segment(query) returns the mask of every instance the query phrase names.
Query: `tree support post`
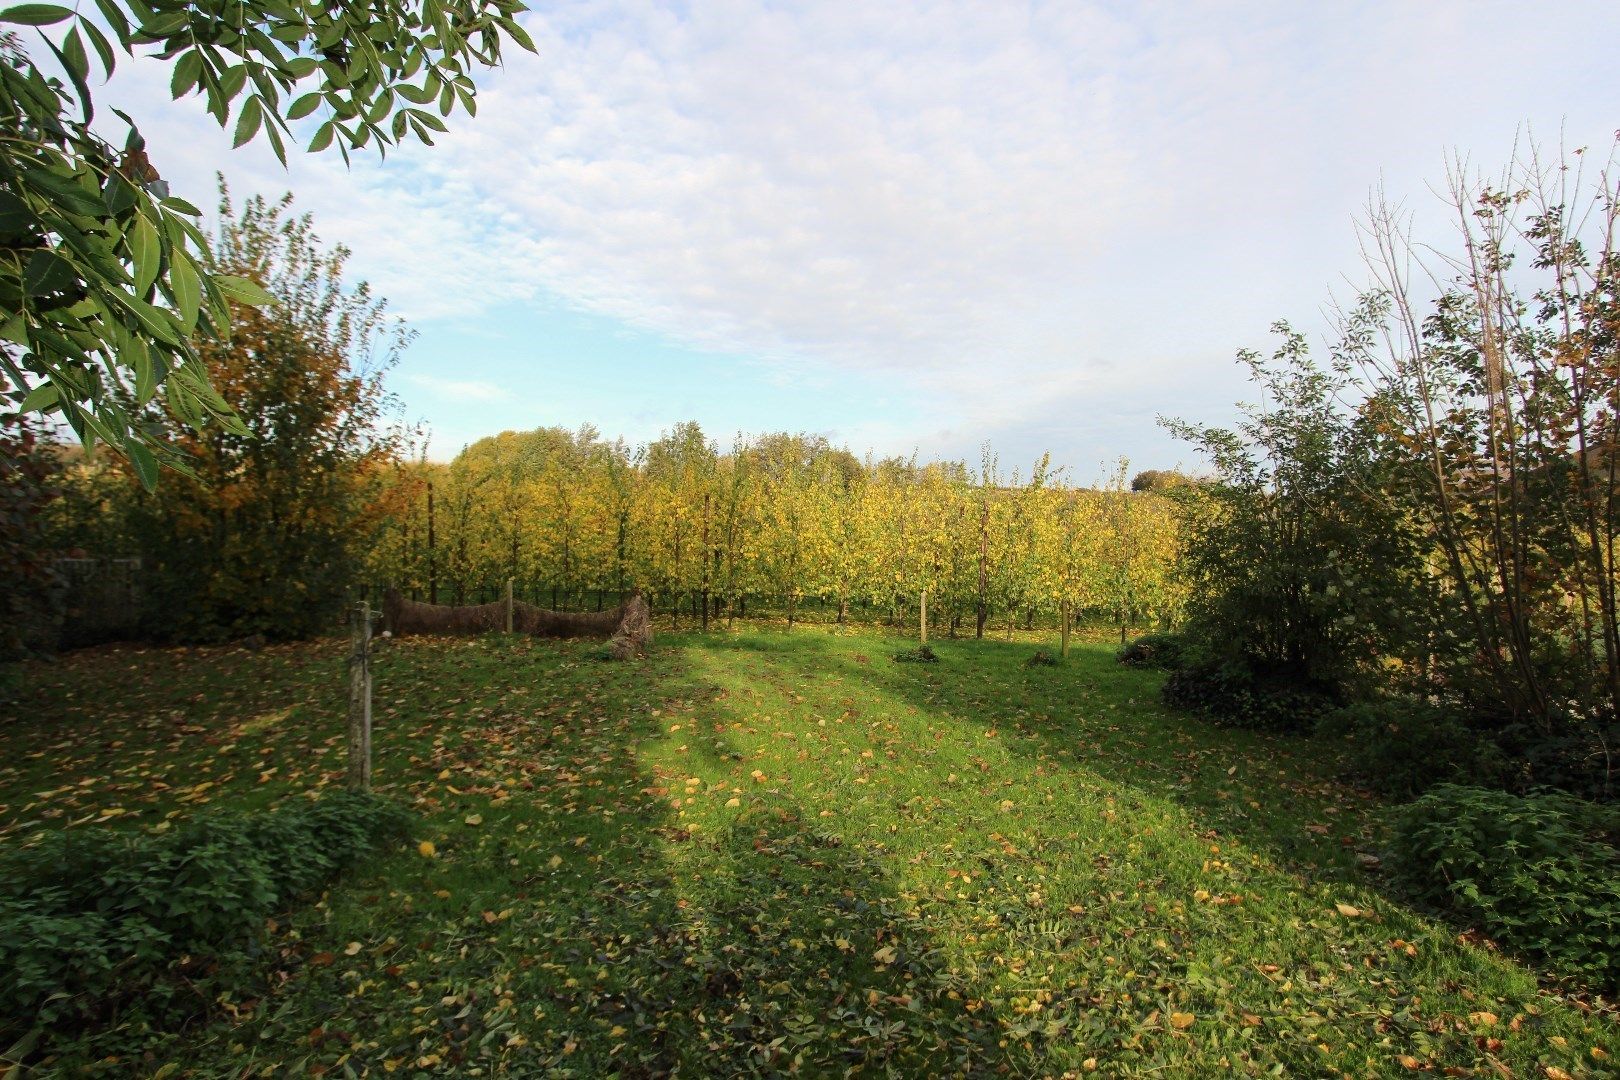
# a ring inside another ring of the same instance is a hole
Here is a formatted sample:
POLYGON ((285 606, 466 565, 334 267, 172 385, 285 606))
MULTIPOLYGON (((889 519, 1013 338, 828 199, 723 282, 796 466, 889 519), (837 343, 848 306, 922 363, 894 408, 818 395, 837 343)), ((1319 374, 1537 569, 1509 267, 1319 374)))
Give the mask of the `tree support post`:
POLYGON ((505 581, 504 602, 504 631, 508 634, 513 633, 514 625, 514 610, 513 591, 514 579, 510 577, 505 581))
POLYGON ((348 790, 356 792, 369 792, 371 780, 371 674, 370 670, 371 612, 369 601, 362 601, 351 614, 351 650, 348 660, 349 694, 347 731, 348 739, 348 790))
POLYGON ((923 589, 920 594, 920 644, 926 645, 928 641, 928 589, 923 589))

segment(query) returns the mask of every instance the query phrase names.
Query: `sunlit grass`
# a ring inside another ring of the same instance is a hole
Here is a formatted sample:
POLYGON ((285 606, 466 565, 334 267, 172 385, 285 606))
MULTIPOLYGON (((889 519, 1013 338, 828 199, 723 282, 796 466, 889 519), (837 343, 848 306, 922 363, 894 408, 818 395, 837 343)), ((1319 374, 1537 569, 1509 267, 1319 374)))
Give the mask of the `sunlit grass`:
MULTIPOLYGON (((1156 706, 1157 675, 1119 667, 1106 644, 1080 645, 1062 667, 1026 667, 1034 641, 935 641, 939 664, 893 664, 905 641, 871 632, 802 628, 663 636, 651 660, 621 666, 595 660, 596 646, 505 640, 397 643, 377 664, 377 785, 420 813, 416 847, 378 858, 272 931, 264 982, 221 1004, 220 1017, 177 1043, 128 1031, 57 1045, 59 1070, 281 1075, 288 1069, 532 1075, 808 1073, 997 1073, 1378 1075, 1418 1068, 1486 1075, 1607 1075, 1613 1019, 1542 992, 1533 973, 1401 907, 1356 856, 1377 854, 1376 804, 1336 781, 1337 763, 1324 745, 1212 730, 1156 706)), ((31 670, 0 774, 0 848, 46 828, 145 827, 210 804, 265 805, 342 781, 341 644, 265 650, 88 653, 31 670)))

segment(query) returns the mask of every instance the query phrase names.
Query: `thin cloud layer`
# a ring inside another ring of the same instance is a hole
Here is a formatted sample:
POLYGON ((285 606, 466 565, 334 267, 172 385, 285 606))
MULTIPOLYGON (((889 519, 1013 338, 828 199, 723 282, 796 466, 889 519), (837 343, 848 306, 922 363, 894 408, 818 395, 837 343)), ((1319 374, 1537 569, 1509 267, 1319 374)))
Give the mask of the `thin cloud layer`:
MULTIPOLYGON (((512 302, 563 302, 692 347, 740 356, 791 380, 848 369, 922 379, 919 408, 941 419, 911 435, 916 445, 960 454, 987 438, 1031 428, 1062 436, 1072 417, 1089 414, 1100 430, 1146 429, 1163 403, 1195 390, 1229 400, 1241 390, 1227 360, 1239 345, 1260 344, 1273 317, 1309 318, 1356 257, 1351 218, 1374 183, 1420 194, 1452 146, 1497 161, 1522 121, 1581 140, 1608 136, 1620 102, 1603 58, 1620 20, 1607 5, 1575 4, 1528 22, 1517 5, 1446 2, 1418 5, 960 3, 771 5, 739 1, 685 6, 580 2, 545 5, 525 22, 540 49, 482 80, 477 119, 459 118, 437 147, 407 149, 345 171, 334 157, 298 160, 288 177, 261 151, 226 156, 205 118, 165 105, 153 151, 195 177, 226 163, 235 182, 269 191, 290 185, 323 231, 355 249, 355 266, 407 317, 467 325, 512 302)), ((788 416, 746 418, 748 428, 794 427, 788 416)), ((158 100, 163 71, 131 81, 158 100)))

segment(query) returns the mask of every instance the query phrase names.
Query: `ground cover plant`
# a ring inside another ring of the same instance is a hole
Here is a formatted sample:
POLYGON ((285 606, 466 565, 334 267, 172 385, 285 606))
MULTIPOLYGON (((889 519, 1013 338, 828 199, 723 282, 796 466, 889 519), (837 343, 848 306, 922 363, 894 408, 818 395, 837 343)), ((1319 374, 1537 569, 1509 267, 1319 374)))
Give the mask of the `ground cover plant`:
MULTIPOLYGON (((1157 704, 1162 672, 1115 663, 1115 642, 1079 643, 1061 665, 1029 665, 1038 641, 934 641, 939 664, 890 663, 902 640, 860 631, 753 628, 736 634, 665 635, 646 661, 602 664, 594 644, 493 638, 397 640, 376 662, 376 788, 418 815, 409 847, 364 861, 315 901, 268 925, 262 965, 179 1036, 123 1023, 40 1039, 29 1052, 36 1075, 684 1075, 861 1074, 1159 1075, 1609 1075, 1620 1032, 1602 1001, 1556 990, 1520 963, 1393 900, 1364 863, 1381 851, 1380 802, 1340 783, 1336 743, 1210 727, 1157 704)), ((267 808, 342 784, 342 644, 318 642, 249 650, 104 648, 27 666, 7 724, 0 774, 0 849, 17 850, 55 831, 173 829, 206 807, 267 808)))

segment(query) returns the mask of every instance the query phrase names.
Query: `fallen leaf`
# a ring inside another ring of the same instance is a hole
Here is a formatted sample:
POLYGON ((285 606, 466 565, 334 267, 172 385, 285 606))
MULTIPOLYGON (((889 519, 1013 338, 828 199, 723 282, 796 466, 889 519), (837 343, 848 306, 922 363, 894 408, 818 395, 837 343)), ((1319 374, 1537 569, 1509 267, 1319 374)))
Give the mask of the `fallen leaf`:
POLYGON ((1341 902, 1335 904, 1336 909, 1340 915, 1349 918, 1359 917, 1362 913, 1357 907, 1341 902))
POLYGON ((1188 1028, 1194 1023, 1196 1018, 1194 1014, 1181 1012, 1172 1012, 1169 1017, 1169 1021, 1172 1027, 1179 1030, 1188 1028))
POLYGON ((424 840, 419 843, 418 850, 422 856, 431 858, 435 856, 436 852, 436 848, 432 841, 424 840))
POLYGON ((482 816, 478 814, 470 814, 465 817, 464 821, 466 825, 475 827, 480 825, 484 822, 482 816))

